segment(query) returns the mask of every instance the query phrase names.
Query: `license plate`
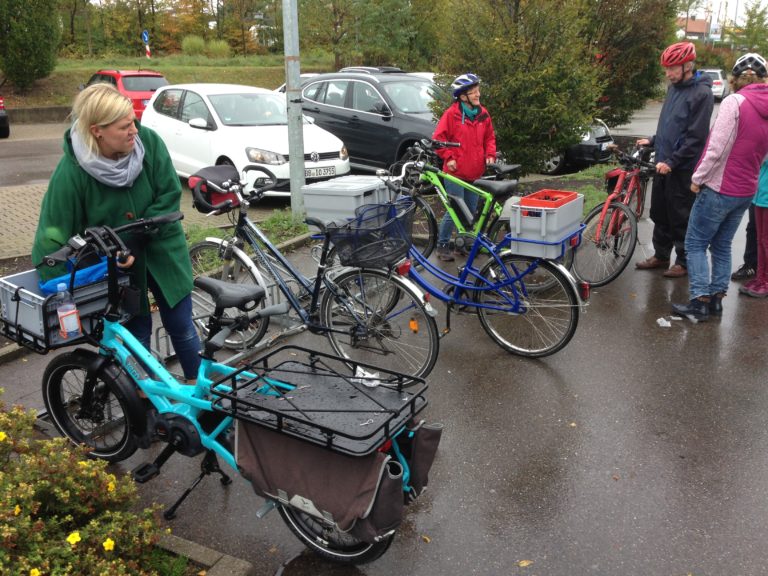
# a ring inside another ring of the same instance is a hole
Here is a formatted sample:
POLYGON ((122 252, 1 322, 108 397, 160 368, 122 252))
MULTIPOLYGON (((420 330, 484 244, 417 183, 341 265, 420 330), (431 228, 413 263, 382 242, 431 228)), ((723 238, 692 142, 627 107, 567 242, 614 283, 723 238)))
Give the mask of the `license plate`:
POLYGON ((312 178, 331 177, 336 175, 335 169, 336 168, 333 166, 328 167, 305 168, 305 178, 312 178))

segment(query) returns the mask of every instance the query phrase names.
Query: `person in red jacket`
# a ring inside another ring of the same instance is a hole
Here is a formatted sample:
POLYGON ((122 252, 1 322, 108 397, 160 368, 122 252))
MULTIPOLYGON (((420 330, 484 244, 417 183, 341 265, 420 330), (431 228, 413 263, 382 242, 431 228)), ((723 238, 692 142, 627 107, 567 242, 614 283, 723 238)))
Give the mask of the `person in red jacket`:
MULTIPOLYGON (((470 183, 482 176, 486 168, 486 164, 494 162, 496 155, 496 144, 493 126, 488 111, 480 105, 480 78, 474 74, 468 73, 457 77, 452 84, 454 102, 442 115, 433 136, 435 140, 460 143, 460 147, 439 149, 438 153, 443 158, 443 171, 470 183)), ((440 261, 454 261, 454 256, 448 247, 454 227, 451 217, 446 213, 441 221, 438 237, 437 256, 440 261)), ((478 196, 446 179, 443 183, 448 194, 464 202, 473 214, 478 202, 478 196)), ((456 253, 463 255, 462 250, 456 253)))

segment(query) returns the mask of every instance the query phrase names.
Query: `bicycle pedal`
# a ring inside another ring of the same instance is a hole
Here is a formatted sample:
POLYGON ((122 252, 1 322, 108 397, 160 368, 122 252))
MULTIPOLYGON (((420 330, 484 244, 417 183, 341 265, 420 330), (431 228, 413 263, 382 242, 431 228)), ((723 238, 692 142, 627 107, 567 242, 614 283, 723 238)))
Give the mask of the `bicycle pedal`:
POLYGON ((132 470, 131 474, 134 481, 138 483, 145 483, 159 475, 160 469, 153 463, 144 463, 132 470))

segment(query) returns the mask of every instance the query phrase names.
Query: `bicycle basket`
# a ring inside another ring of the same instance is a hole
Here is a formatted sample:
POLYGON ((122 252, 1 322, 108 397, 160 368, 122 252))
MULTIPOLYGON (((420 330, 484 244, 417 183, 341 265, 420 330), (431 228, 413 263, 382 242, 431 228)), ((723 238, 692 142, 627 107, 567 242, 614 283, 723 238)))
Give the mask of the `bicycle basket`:
POLYGON ((390 266, 405 257, 412 242, 412 229, 415 204, 411 198, 406 197, 391 203, 362 205, 356 209, 354 219, 342 225, 331 224, 327 228, 327 232, 342 265, 355 267, 384 268, 390 266))

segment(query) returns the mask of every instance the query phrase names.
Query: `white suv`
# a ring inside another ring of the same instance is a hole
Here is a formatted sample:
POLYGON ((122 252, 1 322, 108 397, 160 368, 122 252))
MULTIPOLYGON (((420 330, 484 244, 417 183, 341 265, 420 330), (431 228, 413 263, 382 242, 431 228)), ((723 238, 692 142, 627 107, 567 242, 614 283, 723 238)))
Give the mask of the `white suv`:
POLYGON ((728 79, 725 71, 718 69, 703 69, 702 72, 710 76, 712 80, 712 90, 715 100, 720 101, 724 98, 729 95, 730 91, 728 79))

